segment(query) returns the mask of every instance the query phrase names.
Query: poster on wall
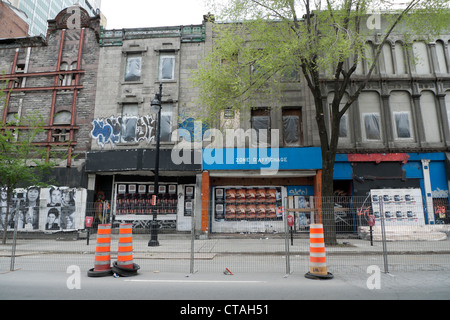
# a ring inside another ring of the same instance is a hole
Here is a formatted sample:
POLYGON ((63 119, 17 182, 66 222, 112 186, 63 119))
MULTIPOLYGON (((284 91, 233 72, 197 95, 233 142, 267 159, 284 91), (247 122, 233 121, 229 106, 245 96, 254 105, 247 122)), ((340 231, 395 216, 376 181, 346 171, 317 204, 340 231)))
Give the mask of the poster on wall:
POLYGON ((228 221, 251 220, 277 220, 282 219, 281 214, 277 212, 276 208, 282 206, 281 187, 261 187, 219 187, 214 190, 214 217, 216 221, 228 221))
POLYGON ((115 216, 133 215, 146 216, 149 220, 154 213, 160 215, 177 214, 178 197, 176 193, 177 185, 173 184, 167 185, 158 185, 158 193, 156 196, 156 203, 153 205, 154 185, 145 185, 143 184, 137 185, 133 183, 129 184, 121 183, 117 185, 117 191, 115 205, 115 216))
POLYGON ((16 189, 12 200, 10 204, 10 214, 7 222, 6 220, 6 191, 2 190, 1 194, 0 213, 0 227, 3 228, 6 222, 8 230, 13 230, 15 221, 17 215, 17 231, 39 231, 52 232, 70 230, 84 229, 85 208, 86 200, 86 190, 66 187, 54 187, 46 188, 30 187, 26 188, 16 189))
POLYGON ((379 221, 383 216, 386 225, 425 225, 424 213, 421 190, 419 189, 373 189, 371 192, 372 208, 375 219, 379 221))

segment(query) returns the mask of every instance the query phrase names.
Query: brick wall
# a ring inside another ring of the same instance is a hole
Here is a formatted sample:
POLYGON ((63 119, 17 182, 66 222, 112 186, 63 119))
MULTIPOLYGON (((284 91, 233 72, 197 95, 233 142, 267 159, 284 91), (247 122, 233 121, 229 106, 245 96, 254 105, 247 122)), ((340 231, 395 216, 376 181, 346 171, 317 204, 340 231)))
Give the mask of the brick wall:
POLYGON ((26 37, 28 34, 28 24, 11 9, 8 5, 1 1, 0 2, 0 39, 3 38, 26 37))

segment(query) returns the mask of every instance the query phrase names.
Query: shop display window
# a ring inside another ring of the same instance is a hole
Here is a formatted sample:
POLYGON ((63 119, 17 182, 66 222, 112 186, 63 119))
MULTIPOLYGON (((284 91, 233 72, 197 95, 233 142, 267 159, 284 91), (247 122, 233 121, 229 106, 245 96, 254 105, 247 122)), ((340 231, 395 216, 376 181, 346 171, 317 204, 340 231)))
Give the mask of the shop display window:
POLYGON ((117 215, 133 214, 134 215, 152 215, 155 213, 160 215, 169 214, 176 214, 178 201, 177 198, 177 185, 160 185, 158 189, 159 191, 156 198, 156 204, 153 205, 154 185, 122 184, 118 184, 117 191, 115 211, 117 215))
POLYGON ((214 200, 215 209, 214 214, 216 220, 232 221, 247 220, 278 220, 283 219, 281 215, 277 213, 277 207, 281 207, 282 203, 280 187, 224 187, 222 188, 216 188, 214 194, 214 200))

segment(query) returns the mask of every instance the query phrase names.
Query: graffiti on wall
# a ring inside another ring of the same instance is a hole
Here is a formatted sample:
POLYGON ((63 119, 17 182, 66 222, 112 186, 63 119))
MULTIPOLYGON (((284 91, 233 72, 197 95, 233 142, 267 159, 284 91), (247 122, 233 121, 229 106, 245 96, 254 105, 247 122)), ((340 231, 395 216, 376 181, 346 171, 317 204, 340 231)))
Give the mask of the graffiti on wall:
POLYGON ((51 232, 55 231, 84 229, 85 207, 81 204, 85 203, 86 190, 82 189, 63 187, 55 187, 45 188, 32 187, 25 189, 16 189, 12 200, 9 205, 9 215, 6 221, 7 204, 6 199, 6 189, 1 189, 0 208, 0 228, 2 231, 6 223, 8 231, 13 229, 17 220, 17 231, 42 231, 51 232))
POLYGON ((149 143, 154 139, 156 130, 155 127, 156 120, 150 115, 138 117, 136 116, 114 116, 104 119, 96 119, 92 121, 93 128, 91 132, 91 137, 103 148, 108 144, 114 147, 117 143, 137 143, 143 141, 149 143))

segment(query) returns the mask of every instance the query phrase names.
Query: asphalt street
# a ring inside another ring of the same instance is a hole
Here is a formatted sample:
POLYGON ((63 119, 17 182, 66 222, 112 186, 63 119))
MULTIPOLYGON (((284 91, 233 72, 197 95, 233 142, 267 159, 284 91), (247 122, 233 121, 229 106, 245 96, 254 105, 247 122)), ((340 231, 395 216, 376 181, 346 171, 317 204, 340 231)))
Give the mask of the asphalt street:
POLYGON ((189 274, 139 271, 137 275, 130 277, 88 277, 83 270, 68 270, 64 272, 34 271, 19 270, 0 273, 0 300, 7 300, 145 300, 214 301, 236 301, 245 300, 260 301, 295 300, 450 300, 450 272, 424 271, 410 272, 380 273, 378 278, 374 278, 375 274, 345 273, 333 274, 334 278, 327 280, 315 280, 306 278, 303 273, 294 273, 284 276, 272 273, 247 273, 228 275, 221 273, 199 273, 189 274))

